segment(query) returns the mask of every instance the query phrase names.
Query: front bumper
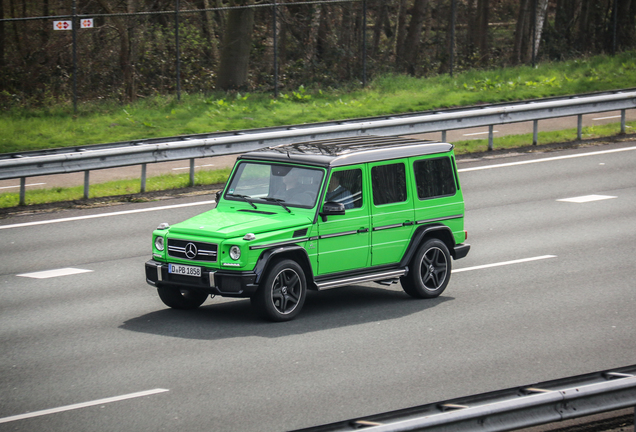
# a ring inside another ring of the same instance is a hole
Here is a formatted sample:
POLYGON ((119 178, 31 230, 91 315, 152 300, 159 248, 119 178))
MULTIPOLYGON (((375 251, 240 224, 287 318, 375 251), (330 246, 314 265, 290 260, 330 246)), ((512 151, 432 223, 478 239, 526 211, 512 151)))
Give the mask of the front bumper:
POLYGON ((199 277, 171 274, 168 271, 168 264, 153 260, 151 260, 145 263, 146 282, 151 285, 156 287, 163 286, 171 286, 185 288, 193 288, 210 294, 231 297, 251 297, 256 291, 258 287, 256 283, 256 274, 252 272, 213 270, 202 267, 201 277, 199 277))

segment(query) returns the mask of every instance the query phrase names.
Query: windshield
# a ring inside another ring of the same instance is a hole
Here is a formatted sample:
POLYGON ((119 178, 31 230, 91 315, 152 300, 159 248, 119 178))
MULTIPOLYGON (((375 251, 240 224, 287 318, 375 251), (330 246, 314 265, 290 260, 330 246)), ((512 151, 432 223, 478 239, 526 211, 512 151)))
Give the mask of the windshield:
POLYGON ((276 204, 281 203, 285 206, 295 206, 309 208, 313 207, 318 196, 325 171, 315 168, 309 168, 290 165, 267 163, 241 162, 236 170, 225 195, 226 199, 247 200, 258 203, 276 204))

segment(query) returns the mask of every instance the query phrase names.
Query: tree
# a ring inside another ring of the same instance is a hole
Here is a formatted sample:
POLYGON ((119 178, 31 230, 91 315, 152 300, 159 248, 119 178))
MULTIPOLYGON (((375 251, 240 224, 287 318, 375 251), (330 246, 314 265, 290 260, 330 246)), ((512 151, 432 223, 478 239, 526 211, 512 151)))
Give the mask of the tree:
MULTIPOLYGON (((220 62, 217 80, 217 86, 224 90, 238 89, 243 87, 247 84, 249 69, 249 60, 252 43, 252 35, 254 23, 254 8, 237 8, 229 10, 223 38, 220 62)), ((253 5, 253 0, 230 0, 230 6, 248 6, 253 5)))
POLYGON ((398 65, 409 74, 414 75, 416 70, 418 55, 420 48, 422 31, 428 5, 428 0, 415 0, 411 12, 411 18, 403 39, 401 43, 397 48, 397 53, 398 65))

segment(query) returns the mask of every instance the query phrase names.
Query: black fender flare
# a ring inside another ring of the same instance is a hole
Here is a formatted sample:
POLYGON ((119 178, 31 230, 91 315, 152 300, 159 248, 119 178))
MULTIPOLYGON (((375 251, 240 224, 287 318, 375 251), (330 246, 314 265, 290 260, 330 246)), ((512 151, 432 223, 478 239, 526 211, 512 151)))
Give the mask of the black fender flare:
POLYGON ((297 262, 303 269, 308 287, 313 287, 314 283, 314 276, 307 251, 302 246, 296 245, 284 245, 265 250, 260 256, 257 261, 254 271, 256 275, 255 283, 257 284, 261 282, 261 277, 265 274, 270 264, 275 258, 284 257, 291 259, 297 262))
POLYGON ((422 242, 424 238, 436 238, 444 242, 452 255, 454 254, 455 240, 452 231, 448 226, 441 224, 433 224, 429 225, 424 225, 417 228, 401 261, 400 262, 400 267, 408 266, 413 256, 422 242))

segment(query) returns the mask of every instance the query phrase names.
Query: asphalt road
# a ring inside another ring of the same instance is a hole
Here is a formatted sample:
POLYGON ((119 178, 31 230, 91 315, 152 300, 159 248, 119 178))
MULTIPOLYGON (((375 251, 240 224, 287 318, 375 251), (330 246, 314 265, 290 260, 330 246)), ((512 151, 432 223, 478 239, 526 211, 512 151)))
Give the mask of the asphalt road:
POLYGON ((412 300, 396 285, 387 288, 373 283, 310 294, 301 315, 295 321, 275 324, 261 321, 251 311, 249 300, 213 299, 194 312, 168 310, 145 282, 143 264, 150 256, 150 233, 161 222, 175 223, 211 207, 210 196, 0 219, 0 431, 279 431, 300 428, 488 391, 633 364, 636 359, 636 233, 636 141, 589 148, 460 162, 460 177, 466 201, 466 224, 472 249, 467 258, 454 262, 454 273, 446 291, 436 300, 412 300), (560 201, 594 195, 596 199, 585 202, 560 201), (78 270, 47 274, 37 272, 70 268, 78 270), (190 207, 167 207, 190 203, 190 207))

